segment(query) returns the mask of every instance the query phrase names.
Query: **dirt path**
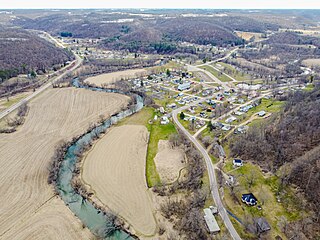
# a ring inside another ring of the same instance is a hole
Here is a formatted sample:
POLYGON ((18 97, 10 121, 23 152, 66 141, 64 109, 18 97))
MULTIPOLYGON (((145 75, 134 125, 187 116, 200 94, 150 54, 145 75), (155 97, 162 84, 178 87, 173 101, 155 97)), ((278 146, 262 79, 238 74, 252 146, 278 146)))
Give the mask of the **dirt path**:
POLYGON ((68 88, 70 89, 49 89, 29 103, 30 109, 24 125, 16 132, 8 135, 0 134, 0 181, 1 189, 0 200, 1 204, 0 211, 0 239, 80 239, 89 239, 93 237, 88 229, 82 228, 82 224, 73 214, 60 198, 54 196, 53 187, 47 184, 48 167, 56 145, 60 140, 67 140, 85 131, 88 127, 90 122, 97 122, 100 114, 112 114, 118 111, 122 105, 126 105, 129 99, 119 94, 110 94, 79 89, 68 88))
POLYGON ((151 200, 146 183, 145 174, 146 155, 148 140, 148 132, 146 127, 138 125, 126 125, 112 128, 105 136, 100 139, 89 153, 83 163, 82 170, 82 176, 83 180, 92 190, 100 201, 130 224, 138 235, 147 236, 151 236, 155 234, 157 225, 153 215, 153 209, 151 200))

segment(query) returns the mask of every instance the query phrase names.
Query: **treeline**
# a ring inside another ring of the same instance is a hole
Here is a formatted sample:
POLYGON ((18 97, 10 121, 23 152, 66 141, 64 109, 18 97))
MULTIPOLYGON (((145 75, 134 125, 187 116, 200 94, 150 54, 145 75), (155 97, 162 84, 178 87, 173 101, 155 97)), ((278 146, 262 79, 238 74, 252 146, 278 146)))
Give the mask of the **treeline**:
POLYGON ((316 236, 317 231, 319 231, 320 185, 320 110, 319 106, 320 102, 320 88, 318 87, 310 92, 305 92, 299 91, 290 95, 284 108, 279 114, 269 121, 260 125, 251 127, 246 134, 234 138, 230 144, 231 155, 234 157, 239 157, 247 161, 251 161, 259 165, 264 169, 271 171, 278 175, 281 171, 280 178, 280 186, 293 185, 297 186, 304 197, 297 195, 297 199, 300 203, 299 206, 305 211, 311 210, 315 212, 308 218, 311 222, 311 226, 309 230, 305 229, 304 234, 308 235, 310 239, 316 236), (303 198, 307 200, 307 204, 303 204, 303 198))
POLYGON ((52 44, 37 36, 24 30, 16 28, 8 28, 0 27, 0 53, 1 51, 0 60, 0 83, 7 79, 18 75, 19 74, 32 74, 36 73, 40 74, 52 69, 56 66, 58 68, 64 65, 68 61, 74 58, 71 52, 56 47, 52 44))
MULTIPOLYGON (((80 38, 99 38, 104 40, 104 46, 110 49, 127 49, 131 51, 139 51, 151 53, 162 53, 189 52, 191 48, 178 47, 177 42, 185 41, 197 44, 210 44, 218 46, 237 45, 241 44, 245 41, 235 34, 231 24, 225 24, 223 19, 230 19, 229 23, 235 22, 238 18, 232 18, 226 17, 222 19, 220 18, 204 17, 200 18, 176 16, 172 18, 165 18, 158 16, 152 21, 141 18, 136 18, 130 15, 128 18, 132 18, 133 22, 122 23, 115 21, 120 17, 115 15, 113 18, 108 15, 96 14, 85 15, 86 19, 81 15, 67 15, 63 14, 48 15, 33 19, 22 17, 13 21, 14 23, 23 27, 47 31, 56 35, 70 36, 71 32, 73 37, 80 38)), ((252 27, 240 27, 248 24, 247 20, 240 17, 241 21, 236 28, 238 30, 244 29, 249 31, 252 27)), ((262 28, 259 32, 267 30, 262 28)))
POLYGON ((300 45, 313 45, 317 47, 320 47, 320 40, 318 37, 304 36, 294 32, 288 31, 285 32, 277 33, 271 36, 270 36, 268 40, 265 40, 266 43, 271 44, 281 44, 300 45))
POLYGON ((123 60, 119 59, 113 60, 103 60, 89 59, 85 61, 84 65, 75 72, 75 76, 82 78, 94 75, 97 75, 105 73, 120 71, 129 69, 140 68, 145 68, 149 67, 156 66, 160 59, 156 58, 151 58, 149 59, 137 59, 123 60))

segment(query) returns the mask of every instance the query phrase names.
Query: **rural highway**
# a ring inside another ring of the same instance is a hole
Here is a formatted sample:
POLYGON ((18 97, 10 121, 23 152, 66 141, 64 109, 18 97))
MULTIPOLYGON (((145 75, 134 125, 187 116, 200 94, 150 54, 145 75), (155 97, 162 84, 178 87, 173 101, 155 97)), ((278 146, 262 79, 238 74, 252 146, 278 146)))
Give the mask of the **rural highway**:
MULTIPOLYGON (((63 77, 69 73, 70 73, 76 69, 78 67, 79 67, 83 60, 78 56, 79 55, 74 54, 76 59, 68 65, 69 66, 64 67, 64 69, 68 67, 73 64, 75 65, 69 69, 65 71, 60 75, 54 78, 50 81, 44 85, 42 86, 30 95, 23 99, 17 103, 13 105, 1 112, 0 113, 0 119, 4 118, 6 116, 17 109, 18 108, 23 104, 27 102, 41 93, 50 87, 52 84, 53 83, 59 80, 63 77)), ((50 38, 54 39, 48 33, 47 35, 51 37, 50 38)), ((56 40, 55 41, 58 43, 56 40)))
POLYGON ((175 123, 180 129, 190 140, 202 154, 205 160, 209 176, 211 194, 218 209, 221 217, 233 240, 239 240, 241 239, 234 227, 231 221, 225 208, 224 207, 219 194, 219 190, 215 174, 214 166, 211 159, 206 150, 196 139, 196 138, 191 135, 182 125, 179 121, 177 116, 180 111, 184 109, 186 107, 182 107, 173 111, 172 114, 173 120, 175 123))

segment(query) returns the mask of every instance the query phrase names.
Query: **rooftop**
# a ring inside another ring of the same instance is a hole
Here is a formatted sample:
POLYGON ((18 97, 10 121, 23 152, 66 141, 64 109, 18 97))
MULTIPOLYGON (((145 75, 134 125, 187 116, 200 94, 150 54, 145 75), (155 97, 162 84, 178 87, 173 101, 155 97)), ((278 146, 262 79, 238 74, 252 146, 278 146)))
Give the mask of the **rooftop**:
POLYGON ((215 218, 210 208, 205 208, 204 211, 205 215, 204 216, 206 223, 209 229, 210 233, 218 232, 220 231, 220 227, 219 227, 215 218))

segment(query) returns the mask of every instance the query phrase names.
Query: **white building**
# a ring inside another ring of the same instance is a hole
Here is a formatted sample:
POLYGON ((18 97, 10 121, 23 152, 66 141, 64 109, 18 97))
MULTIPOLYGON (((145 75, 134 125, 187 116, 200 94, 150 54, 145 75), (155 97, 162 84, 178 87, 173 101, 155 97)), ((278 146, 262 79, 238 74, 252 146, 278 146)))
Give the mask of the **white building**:
POLYGON ((178 86, 178 90, 181 91, 185 90, 190 89, 191 84, 189 83, 191 82, 186 82, 188 83, 179 84, 178 86))
POLYGON ((164 116, 161 118, 161 122, 159 122, 163 125, 165 125, 169 123, 169 121, 168 117, 164 116))
POLYGON ((220 232, 220 228, 210 208, 205 208, 204 210, 205 216, 204 214, 204 218, 208 227, 210 233, 215 233, 220 232))

